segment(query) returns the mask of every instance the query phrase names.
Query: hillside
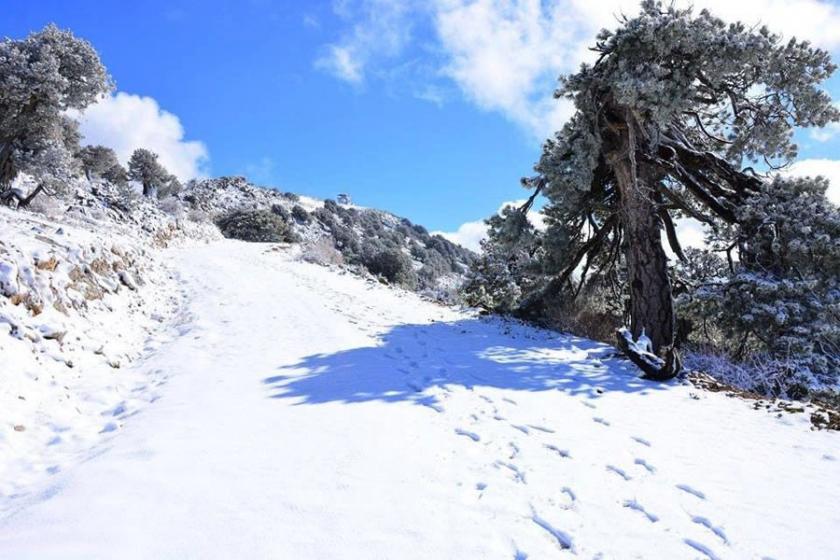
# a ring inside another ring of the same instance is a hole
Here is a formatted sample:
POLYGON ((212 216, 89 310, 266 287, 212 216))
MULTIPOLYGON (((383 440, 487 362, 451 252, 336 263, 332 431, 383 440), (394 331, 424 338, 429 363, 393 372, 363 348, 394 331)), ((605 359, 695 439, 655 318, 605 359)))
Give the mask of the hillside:
MULTIPOLYGON (((751 403, 676 382, 653 384, 637 379, 637 372, 605 346, 428 302, 409 292, 296 259, 294 247, 226 241, 166 249, 155 254, 169 264, 186 307, 166 322, 178 328, 131 367, 114 371, 111 378, 134 383, 125 406, 99 401, 101 434, 73 456, 45 458, 33 452, 19 460, 51 467, 0 499, 0 556, 7 558, 111 558, 117 550, 122 557, 471 558, 629 558, 832 558, 840 553, 836 539, 840 442, 834 432, 811 432, 807 415, 756 411, 751 403)), ((70 421, 44 426, 62 441, 74 440, 82 428, 70 421)), ((4 431, 4 437, 19 447, 36 433, 4 431)))
POLYGON ((456 291, 477 255, 437 235, 431 235, 424 227, 385 211, 326 201, 256 186, 240 176, 190 182, 177 197, 187 218, 198 221, 209 221, 219 224, 226 236, 251 241, 289 241, 300 245, 305 260, 321 264, 351 266, 356 272, 373 274, 387 281, 421 293, 434 299, 451 302, 457 299, 456 291))

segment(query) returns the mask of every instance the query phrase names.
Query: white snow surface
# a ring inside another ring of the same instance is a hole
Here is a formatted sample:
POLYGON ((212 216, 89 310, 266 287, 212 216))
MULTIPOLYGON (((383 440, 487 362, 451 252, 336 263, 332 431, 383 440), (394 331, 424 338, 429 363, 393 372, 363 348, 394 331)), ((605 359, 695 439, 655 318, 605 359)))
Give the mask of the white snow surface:
MULTIPOLYGON (((74 454, 45 455, 39 445, 17 460, 50 467, 0 495, 0 559, 190 558, 402 559, 557 558, 840 558, 840 435, 810 431, 806 415, 775 415, 753 410, 750 403, 674 382, 660 385, 638 379, 636 371, 604 345, 442 306, 359 277, 293 259, 288 250, 275 246, 217 240, 209 245, 165 249, 164 255, 188 307, 166 320, 168 340, 149 345, 144 358, 109 374, 130 385, 130 407, 101 402, 100 435, 74 454)), ((24 447, 33 430, 3 433, 24 447)), ((70 417, 64 425, 44 425, 39 429, 76 433, 70 417)))

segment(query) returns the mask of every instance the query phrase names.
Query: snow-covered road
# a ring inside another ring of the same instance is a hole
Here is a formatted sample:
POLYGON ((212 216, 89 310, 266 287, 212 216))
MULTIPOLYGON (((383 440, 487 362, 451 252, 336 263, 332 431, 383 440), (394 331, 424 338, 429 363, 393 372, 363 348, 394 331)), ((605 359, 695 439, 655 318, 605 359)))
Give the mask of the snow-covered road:
POLYGON ((807 417, 753 411, 749 403, 677 384, 660 385, 645 383, 600 345, 444 308, 349 275, 298 262, 267 246, 222 242, 199 248, 171 250, 170 257, 190 298, 190 318, 175 338, 140 365, 161 397, 131 418, 116 409, 102 421, 120 423, 84 461, 57 472, 33 498, 18 503, 0 522, 0 558, 293 558, 297 559, 348 558, 439 559, 520 558, 840 558, 840 435, 807 431, 807 417))

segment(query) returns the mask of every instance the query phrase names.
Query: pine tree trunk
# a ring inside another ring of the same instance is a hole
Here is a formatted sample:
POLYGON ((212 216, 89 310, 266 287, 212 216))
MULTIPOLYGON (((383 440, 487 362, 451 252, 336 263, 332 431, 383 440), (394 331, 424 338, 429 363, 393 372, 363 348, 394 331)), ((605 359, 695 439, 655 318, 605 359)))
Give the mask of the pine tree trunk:
POLYGON ((635 155, 637 147, 634 128, 631 123, 622 133, 623 139, 621 149, 615 151, 610 163, 616 177, 621 198, 620 207, 620 218, 623 228, 630 297, 631 332, 634 338, 638 338, 642 332, 651 340, 654 353, 659 354, 670 349, 674 342, 675 322, 671 287, 667 267, 667 258, 662 245, 661 224, 655 199, 655 177, 647 165, 636 161, 635 155))

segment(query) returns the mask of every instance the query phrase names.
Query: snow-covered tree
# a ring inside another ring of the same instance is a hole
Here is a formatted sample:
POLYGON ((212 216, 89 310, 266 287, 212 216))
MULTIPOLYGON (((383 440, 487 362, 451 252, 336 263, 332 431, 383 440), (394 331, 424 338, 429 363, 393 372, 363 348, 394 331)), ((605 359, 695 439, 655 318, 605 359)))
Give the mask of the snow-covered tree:
POLYGON ((838 112, 820 85, 835 69, 826 52, 794 39, 786 42, 766 29, 725 23, 704 10, 698 13, 646 0, 638 17, 624 19, 616 32, 601 31, 595 45, 598 61, 563 79, 557 95, 573 100, 577 112, 554 138, 547 141, 530 185, 548 198, 546 248, 550 259, 565 265, 536 296, 525 300, 521 312, 531 312, 567 286, 573 272, 594 267, 598 273, 623 260, 626 270, 625 286, 630 296, 630 323, 632 336, 648 335, 654 353, 664 358, 659 369, 646 368, 649 376, 665 378, 676 374, 680 363, 674 351, 675 321, 672 292, 662 232, 676 255, 683 256, 673 218, 686 216, 713 225, 742 223, 745 208, 762 194, 772 198, 775 187, 753 169, 756 165, 784 164, 797 154, 791 137, 794 127, 823 126, 838 119, 838 112))
POLYGON ((113 149, 99 145, 82 147, 77 156, 88 179, 98 177, 106 180, 116 185, 124 184, 128 179, 128 175, 125 169, 120 163, 113 149))
POLYGON ((722 259, 699 275, 694 267, 695 290, 679 295, 678 303, 685 316, 701 324, 694 335, 702 343, 710 342, 738 360, 759 356, 772 365, 763 368, 772 373, 773 381, 763 380, 763 391, 802 396, 803 388, 835 384, 840 376, 840 210, 824 198, 828 182, 821 179, 777 179, 764 185, 737 210, 738 225, 720 229, 711 236, 712 243, 723 252, 737 250, 737 259, 731 259, 728 265, 722 259))
POLYGON ((147 197, 161 196, 161 193, 167 194, 173 187, 173 182, 177 183, 177 179, 168 172, 158 161, 158 154, 144 148, 138 148, 132 153, 128 166, 129 178, 142 184, 143 191, 143 195, 147 197))
POLYGON ((498 214, 492 216, 485 221, 488 227, 488 238, 482 242, 482 256, 471 270, 463 290, 465 300, 469 305, 504 314, 511 313, 517 309, 524 294, 529 292, 540 280, 542 269, 541 237, 527 218, 527 209, 507 206, 498 214))
POLYGON ((94 48, 88 42, 74 36, 71 32, 50 25, 22 40, 5 39, 0 44, 0 200, 27 206, 38 194, 65 179, 72 173, 74 149, 78 147, 78 130, 64 113, 69 109, 83 109, 112 88, 112 83, 94 48), (26 195, 11 189, 12 182, 21 171, 37 178, 38 185, 34 191, 26 195))

